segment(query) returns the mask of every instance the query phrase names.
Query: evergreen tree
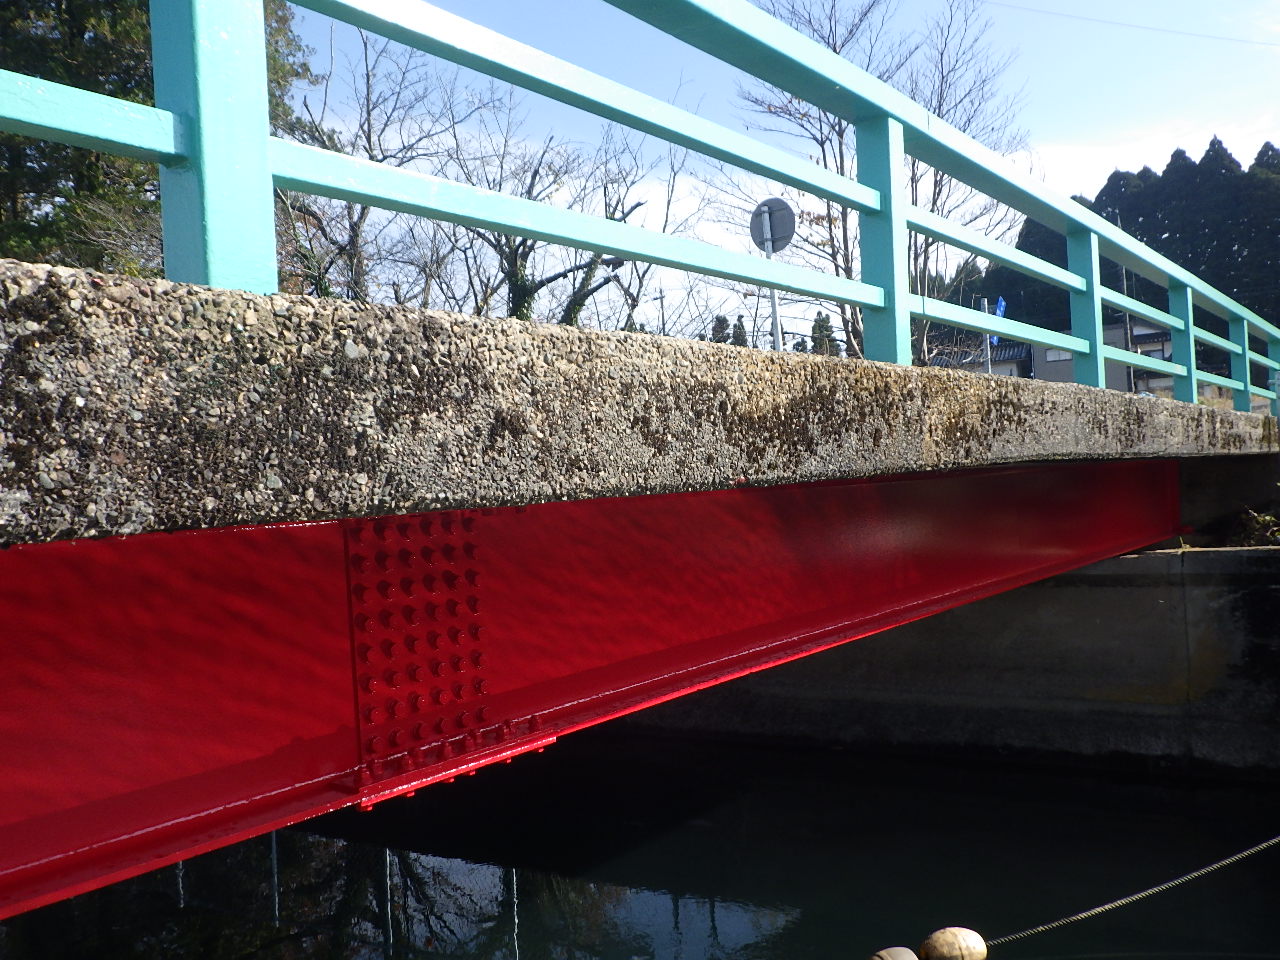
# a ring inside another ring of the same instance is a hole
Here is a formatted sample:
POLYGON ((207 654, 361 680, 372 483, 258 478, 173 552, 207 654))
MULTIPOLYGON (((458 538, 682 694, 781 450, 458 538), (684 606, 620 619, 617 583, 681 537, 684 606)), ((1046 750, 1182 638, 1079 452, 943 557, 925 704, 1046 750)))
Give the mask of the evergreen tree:
MULTIPOLYGON (((1066 291, 1003 265, 994 265, 986 273, 980 288, 981 294, 993 302, 1003 296, 1008 306, 1009 315, 1023 321, 1058 330, 1069 328, 1069 297, 1066 291)), ((1058 266, 1065 267, 1067 258, 1065 237, 1056 231, 1028 217, 1023 223, 1015 245, 1018 249, 1058 266)))
POLYGON ((799 353, 810 353, 807 340, 803 337, 799 337, 793 342, 792 349, 793 351, 799 353))
POLYGON ((731 338, 729 342, 733 345, 743 347, 750 346, 748 338, 743 315, 739 315, 733 325, 731 338))
MULTIPOLYGON (((139 194, 151 173, 145 165, 49 142, 0 133, 0 256, 101 267, 106 251, 85 240, 81 212, 86 197, 123 197, 139 194)), ((0 62, 6 69, 132 101, 145 102, 150 96, 148 30, 145 0, 63 0, 8 0, 0 6, 0 62)))
POLYGON ((726 315, 721 314, 714 316, 712 324, 710 338, 711 342, 718 343, 728 343, 730 339, 730 321, 726 315))
MULTIPOLYGON (((158 201, 154 165, 17 135, 0 134, 0 256, 128 272, 158 271, 158 201)), ((125 100, 147 103, 152 101, 149 22, 147 0, 5 0, 0 5, 0 64, 6 69, 125 100)), ((292 29, 292 9, 282 0, 266 0, 269 90, 273 128, 283 131, 292 121, 286 93, 295 81, 310 79, 305 49, 292 29)))
POLYGON ((1280 175, 1280 150, 1269 141, 1262 146, 1257 155, 1253 164, 1249 169, 1249 174, 1268 172, 1273 174, 1280 175))
MULTIPOLYGON (((1280 320, 1280 228, 1280 152, 1271 142, 1264 145, 1246 172, 1219 139, 1214 137, 1198 164, 1184 149, 1175 150, 1161 174, 1146 166, 1136 173, 1115 171, 1092 202, 1076 199, 1166 257, 1199 276, 1269 320, 1280 320)), ((981 283, 987 297, 1005 296, 1012 317, 1059 329, 1066 328, 1070 304, 1066 292, 1004 267, 992 266, 981 283)), ((1166 302, 1165 288, 1104 259, 1102 279, 1105 285, 1162 308, 1166 302)), ((1065 241, 1062 235, 1029 219, 1023 225, 1016 247, 1059 266, 1066 266, 1065 241)), ((1204 317, 1203 322, 1214 329, 1214 319, 1204 317)), ((1108 310, 1108 317, 1119 317, 1119 312, 1108 310)))
POLYGON ((815 354, 837 357, 841 355, 840 343, 835 339, 830 315, 819 310, 811 327, 811 351, 815 354))

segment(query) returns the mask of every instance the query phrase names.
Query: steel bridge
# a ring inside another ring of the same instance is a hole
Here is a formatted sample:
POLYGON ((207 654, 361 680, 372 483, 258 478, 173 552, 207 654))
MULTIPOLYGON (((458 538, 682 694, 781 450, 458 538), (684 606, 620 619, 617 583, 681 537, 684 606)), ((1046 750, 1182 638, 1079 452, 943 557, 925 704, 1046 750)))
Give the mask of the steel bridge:
MULTIPOLYGON (((867 356, 902 370, 800 357, 726 360, 732 348, 688 344, 696 360, 776 392, 801 379, 812 396, 873 402, 846 387, 876 383, 882 409, 914 405, 945 424, 924 430, 941 456, 788 467, 756 440, 733 449, 756 466, 700 474, 686 462, 665 482, 567 487, 551 471, 497 494, 457 493, 445 472, 437 485, 323 510, 302 504, 273 514, 266 496, 207 523, 180 505, 145 522, 80 528, 56 519, 62 481, 16 459, 1 491, 0 607, 4 612, 0 706, 0 916, 9 915, 342 806, 366 805, 548 745, 560 734, 1173 535, 1179 530, 1179 457, 1276 451, 1274 419, 1249 413, 1255 397, 1277 404, 1267 376, 1280 367, 1280 329, 1091 213, 1010 171, 1001 159, 898 93, 739 0, 606 0, 618 8, 857 126, 858 183, 427 6, 382 0, 300 0, 300 5, 859 211, 862 279, 843 279, 269 137, 261 4, 255 0, 152 0, 156 106, 129 103, 0 70, 0 129, 159 163, 168 279, 264 296, 276 292, 273 188, 284 188, 469 224, 855 305, 864 312, 867 356), (1169 374, 1180 404, 1035 384, 1036 412, 1013 389, 961 374, 910 370, 912 317, 1071 352, 1077 383, 1102 388, 1107 362, 1169 374), (1070 292, 1070 332, 966 309, 912 293, 907 270, 907 236, 913 230, 1017 269, 1070 292), (1070 261, 1064 270, 904 201, 904 158, 911 156, 1066 234, 1070 261), (1171 330, 1175 354, 1169 362, 1108 346, 1101 335, 1104 304, 1171 330), (1104 257, 1166 288, 1167 304, 1143 303, 1101 284, 1104 257), (981 408, 1025 448, 989 446, 964 409, 967 378, 989 401, 981 408), (1195 405, 1203 384, 1232 392, 1236 414, 1195 405), (1197 343, 1229 356, 1229 377, 1199 368, 1197 343), (1104 441, 1102 450, 1060 440, 1074 429, 1104 441)), ((49 279, 1 299, 0 373, 10 453, 26 431, 58 431, 81 415, 70 391, 41 419, 31 372, 60 332, 22 312, 64 280, 49 279)), ((918 424, 900 418, 881 431, 841 421, 830 445, 890 449, 915 437, 918 424)), ((172 460, 149 465, 144 484, 174 483, 198 502, 203 481, 172 460)), ((129 473, 125 459, 93 461, 82 481, 113 491, 129 473)), ((142 372, 147 390, 181 390, 180 380, 142 372)), ((702 423, 686 425, 691 450, 711 443, 702 423)))

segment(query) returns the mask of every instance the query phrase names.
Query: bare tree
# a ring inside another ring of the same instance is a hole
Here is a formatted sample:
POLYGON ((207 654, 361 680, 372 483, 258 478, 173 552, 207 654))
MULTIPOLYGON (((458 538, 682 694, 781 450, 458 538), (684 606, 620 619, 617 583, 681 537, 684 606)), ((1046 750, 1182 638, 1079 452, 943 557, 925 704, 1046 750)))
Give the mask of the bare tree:
MULTIPOLYGON (((427 56, 358 30, 356 53, 337 71, 331 49, 329 70, 317 97, 304 97, 301 113, 288 133, 302 142, 381 163, 434 174, 448 161, 451 130, 489 108, 491 102, 459 84, 457 72, 442 70, 427 56)), ((406 248, 408 217, 364 205, 281 191, 279 200, 286 229, 281 232, 285 284, 316 295, 339 296, 362 302, 396 297, 396 289, 404 280, 394 275, 407 260, 416 263, 421 274, 424 252, 435 254, 437 264, 454 252, 447 236, 424 237, 421 229, 415 232, 415 248, 406 248)))
MULTIPOLYGON (((1000 152, 1009 153, 1021 146, 1022 134, 1014 126, 1015 102, 1002 94, 997 86, 1010 58, 993 56, 985 39, 991 23, 982 16, 979 0, 951 0, 919 30, 904 33, 895 29, 896 0, 758 0, 764 9, 835 53, 902 90, 937 116, 1000 152)), ((757 129, 800 140, 819 165, 845 176, 856 176, 854 126, 845 119, 818 109, 774 87, 762 85, 739 91, 757 129)), ((846 277, 859 277, 857 213, 835 202, 793 192, 799 212, 794 256, 846 277)), ((1008 211, 964 185, 912 158, 908 160, 911 203, 990 233, 1007 230, 1015 221, 1008 211)), ((912 234, 909 252, 913 290, 933 296, 949 296, 952 271, 944 246, 929 238, 912 234)), ((850 356, 860 356, 863 338, 861 310, 850 304, 835 304, 850 356)), ((925 356, 927 335, 917 336, 918 360, 925 356)))
MULTIPOLYGON (((645 204, 638 190, 650 176, 654 165, 645 159, 637 139, 612 126, 603 127, 599 143, 590 151, 551 135, 533 143, 523 135, 524 114, 519 100, 513 94, 479 117, 474 127, 454 126, 448 176, 461 182, 539 202, 592 213, 610 220, 625 222, 645 204)), ((606 255, 577 251, 489 229, 470 227, 463 230, 491 254, 487 264, 474 257, 469 265, 467 281, 476 315, 492 314, 497 309, 496 296, 505 293, 507 315, 577 325, 588 302, 617 282, 618 261, 602 269, 606 255), (540 298, 551 303, 535 310, 540 298)))
MULTIPOLYGON (((1000 79, 1013 61, 1013 54, 996 55, 984 40, 991 22, 982 15, 981 0, 949 0, 948 4, 926 24, 922 42, 906 72, 903 90, 928 110, 997 152, 1008 156, 1025 146, 1025 132, 1014 123, 1018 101, 1000 90, 1000 79)), ((908 161, 908 180, 911 204, 993 236, 1004 236, 1017 227, 1021 218, 1014 210, 912 157, 908 161)), ((913 232, 908 236, 913 292, 938 299, 954 299, 977 270, 977 257, 963 254, 957 263, 955 252, 930 236, 913 232)), ((918 362, 928 364, 937 346, 926 321, 916 330, 915 351, 918 362)))
MULTIPOLYGON (((658 162, 647 157, 644 138, 606 124, 596 145, 586 148, 553 134, 537 140, 525 134, 525 107, 512 88, 494 83, 472 89, 419 53, 359 33, 357 53, 328 75, 318 96, 303 101, 302 120, 290 133, 306 143, 485 189, 625 222, 655 196, 658 162)), ((641 302, 653 268, 488 229, 385 212, 371 206, 282 193, 282 250, 296 289, 368 302, 377 300, 484 315, 504 314, 576 325, 590 314, 600 326, 623 326, 641 302)), ((669 185, 657 229, 680 230, 669 185)), ((683 172, 683 151, 668 152, 669 181, 683 172)))
MULTIPOLYGON (((843 0, 762 0, 760 7, 831 51, 888 82, 901 73, 916 50, 912 44, 904 44, 889 30, 896 0, 858 0, 852 4, 843 0)), ((853 124, 774 87, 761 85, 740 89, 739 96, 758 118, 752 122, 757 129, 800 141, 816 163, 845 177, 856 178, 856 161, 853 124)), ((798 211, 794 255, 842 277, 858 278, 857 212, 830 200, 792 194, 798 211)), ((859 356, 862 339, 861 312, 854 304, 835 304, 847 341, 857 344, 859 356)))

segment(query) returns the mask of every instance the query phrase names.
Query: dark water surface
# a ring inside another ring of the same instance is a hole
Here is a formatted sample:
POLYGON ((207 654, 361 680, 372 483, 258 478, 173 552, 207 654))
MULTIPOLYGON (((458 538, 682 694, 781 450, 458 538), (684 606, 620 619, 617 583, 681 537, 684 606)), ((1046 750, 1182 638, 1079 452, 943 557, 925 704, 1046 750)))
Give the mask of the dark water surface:
MULTIPOLYGON (((1280 787, 1265 785, 964 763, 954 760, 889 760, 852 753, 627 737, 603 729, 574 736, 540 754, 359 813, 342 813, 277 835, 274 882, 271 840, 266 837, 0 923, 0 958, 491 958, 742 958, 746 960, 861 959, 890 944, 914 946, 935 927, 963 924, 995 938, 1161 883, 1280 833, 1280 787)), ((992 958, 1255 958, 1280 956, 1280 847, 1144 902, 994 950, 992 958)))

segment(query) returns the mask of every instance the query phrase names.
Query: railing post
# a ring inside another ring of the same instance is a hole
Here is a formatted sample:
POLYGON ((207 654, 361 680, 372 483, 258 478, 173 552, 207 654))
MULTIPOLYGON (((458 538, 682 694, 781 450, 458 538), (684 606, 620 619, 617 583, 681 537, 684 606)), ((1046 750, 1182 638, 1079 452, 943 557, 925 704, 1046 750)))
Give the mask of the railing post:
POLYGON ((1251 378, 1251 366, 1249 358, 1249 347, 1248 324, 1243 317, 1232 314, 1228 320, 1230 340, 1242 348, 1241 354, 1230 354, 1231 378, 1240 382, 1244 389, 1233 390, 1233 406, 1236 411, 1248 412, 1252 409, 1251 378))
POLYGON ((859 181, 879 192, 882 206, 878 212, 859 214, 860 237, 859 246, 863 282, 883 288, 885 301, 884 308, 863 307, 864 357, 909 366, 912 362, 911 324, 909 308, 908 229, 904 213, 906 179, 903 127, 896 119, 882 116, 859 121, 856 126, 857 166, 859 181))
POLYGON ((1085 290, 1070 292, 1070 313, 1072 334, 1090 343, 1090 354, 1073 356, 1073 375, 1077 383, 1098 387, 1106 387, 1106 369, 1102 352, 1103 338, 1099 245, 1097 235, 1089 229, 1078 229, 1066 234, 1068 269, 1085 281, 1085 290))
MULTIPOLYGON (((1268 386, 1277 396, 1270 401, 1270 410, 1272 415, 1280 418, 1280 370, 1272 370, 1268 380, 1268 386)), ((1270 360, 1280 361, 1280 338, 1271 337, 1267 338, 1267 355, 1270 360)))
POLYGON ((269 124, 263 6, 260 0, 151 0, 150 7, 156 105, 180 116, 187 161, 161 168, 160 175, 166 277, 176 280, 264 293, 277 289, 274 208, 271 173, 267 159, 269 124))
POLYGON ((1184 329, 1171 331, 1172 351, 1172 361, 1185 367, 1188 374, 1174 378, 1174 399, 1190 403, 1197 403, 1199 389, 1197 373, 1192 294, 1190 287, 1179 281, 1170 279, 1168 293, 1168 308, 1171 315, 1183 321, 1184 329))

